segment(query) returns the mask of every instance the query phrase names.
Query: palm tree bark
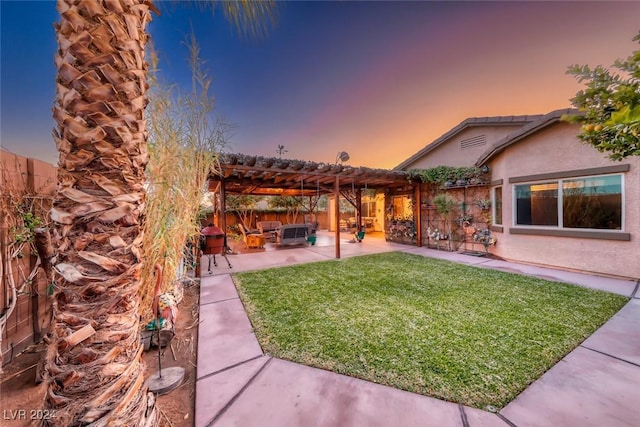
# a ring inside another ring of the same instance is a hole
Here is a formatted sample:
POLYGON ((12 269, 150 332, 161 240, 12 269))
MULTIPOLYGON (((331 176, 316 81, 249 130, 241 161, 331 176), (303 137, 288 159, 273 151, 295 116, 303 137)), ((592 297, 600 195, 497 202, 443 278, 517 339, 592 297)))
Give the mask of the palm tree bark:
POLYGON ((56 425, 150 425, 158 423, 155 407, 144 383, 144 367, 141 357, 138 290, 140 286, 142 228, 145 198, 144 171, 148 158, 144 113, 147 86, 144 53, 148 36, 145 31, 153 7, 150 2, 138 0, 58 0, 57 7, 62 20, 55 26, 59 47, 55 60, 58 71, 56 100, 53 113, 57 126, 53 136, 59 152, 58 193, 50 214, 55 223, 54 238, 57 255, 54 264, 56 272, 52 334, 46 365, 48 380, 45 407, 56 415, 49 423, 56 425))

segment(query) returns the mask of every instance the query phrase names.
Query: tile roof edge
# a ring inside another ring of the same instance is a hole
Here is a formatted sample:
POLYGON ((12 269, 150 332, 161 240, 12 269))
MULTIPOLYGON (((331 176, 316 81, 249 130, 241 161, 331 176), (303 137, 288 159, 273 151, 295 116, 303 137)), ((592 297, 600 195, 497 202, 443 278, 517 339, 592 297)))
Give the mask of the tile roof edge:
POLYGON ((564 115, 580 115, 579 110, 571 108, 564 108, 555 110, 543 115, 537 120, 531 122, 504 137, 496 142, 483 153, 478 159, 474 165, 481 166, 508 147, 530 135, 550 125, 560 121, 564 115))

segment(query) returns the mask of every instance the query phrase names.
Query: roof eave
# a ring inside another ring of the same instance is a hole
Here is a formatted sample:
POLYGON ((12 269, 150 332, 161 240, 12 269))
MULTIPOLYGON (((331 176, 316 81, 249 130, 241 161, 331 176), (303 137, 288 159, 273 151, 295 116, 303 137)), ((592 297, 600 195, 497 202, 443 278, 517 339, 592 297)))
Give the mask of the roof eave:
POLYGON ((555 110, 543 116, 538 120, 530 123, 506 136, 494 144, 479 157, 475 164, 478 168, 482 166, 508 147, 529 136, 549 126, 562 120, 565 115, 580 115, 584 114, 575 109, 568 108, 564 109, 555 110))
POLYGON ((543 115, 527 115, 525 116, 507 116, 485 117, 473 117, 465 119, 453 128, 432 142, 427 145, 410 157, 393 168, 392 170, 402 170, 409 165, 417 160, 445 143, 465 129, 473 127, 496 126, 523 126, 534 121, 543 115), (511 121, 507 121, 504 119, 511 119, 511 121))

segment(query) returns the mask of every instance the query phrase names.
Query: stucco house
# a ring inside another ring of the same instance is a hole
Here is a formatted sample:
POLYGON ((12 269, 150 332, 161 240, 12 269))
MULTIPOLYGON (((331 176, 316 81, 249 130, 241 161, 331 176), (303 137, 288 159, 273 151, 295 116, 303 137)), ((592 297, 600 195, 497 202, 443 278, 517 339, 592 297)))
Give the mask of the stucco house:
POLYGON ((605 154, 578 140, 579 125, 562 121, 564 114, 577 114, 576 110, 565 109, 553 111, 545 115, 472 118, 466 120, 400 164, 394 169, 405 170, 434 167, 439 165, 488 167, 490 175, 491 218, 490 229, 499 242, 490 251, 507 260, 628 278, 640 278, 640 239, 640 157, 630 157, 621 161, 612 161, 605 154))

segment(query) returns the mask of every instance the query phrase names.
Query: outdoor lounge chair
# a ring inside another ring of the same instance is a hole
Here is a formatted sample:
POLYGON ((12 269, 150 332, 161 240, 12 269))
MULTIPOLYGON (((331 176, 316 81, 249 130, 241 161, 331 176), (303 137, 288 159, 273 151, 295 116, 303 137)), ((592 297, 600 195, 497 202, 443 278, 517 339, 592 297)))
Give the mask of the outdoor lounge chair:
POLYGON ((284 224, 277 233, 277 241, 275 241, 281 245, 298 244, 307 244, 307 237, 309 233, 309 224, 284 224))
POLYGON ((239 228, 243 236, 243 240, 247 248, 263 248, 266 242, 265 235, 258 230, 250 230, 241 223, 239 223, 239 228))

